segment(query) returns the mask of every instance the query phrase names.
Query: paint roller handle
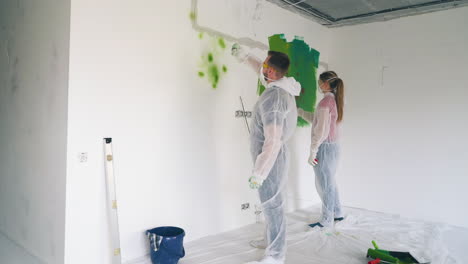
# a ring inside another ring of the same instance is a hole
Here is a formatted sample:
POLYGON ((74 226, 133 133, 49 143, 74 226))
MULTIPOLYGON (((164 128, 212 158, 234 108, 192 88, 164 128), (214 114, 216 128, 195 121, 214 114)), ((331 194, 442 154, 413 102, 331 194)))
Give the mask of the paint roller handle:
POLYGON ((375 249, 379 249, 379 248, 374 240, 372 240, 372 243, 375 249))

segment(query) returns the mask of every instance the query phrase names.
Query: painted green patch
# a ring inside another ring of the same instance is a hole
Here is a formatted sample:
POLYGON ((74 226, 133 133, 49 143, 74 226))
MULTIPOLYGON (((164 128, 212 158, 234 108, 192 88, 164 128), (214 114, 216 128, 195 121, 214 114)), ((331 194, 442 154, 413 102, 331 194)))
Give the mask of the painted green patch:
MULTIPOLYGON (((283 34, 277 34, 269 37, 269 46, 270 50, 282 52, 289 56, 291 62, 289 70, 287 74, 288 77, 293 77, 301 84, 302 88, 300 95, 296 97, 296 103, 298 107, 308 112, 314 112, 315 110, 317 83, 317 77, 316 75, 319 62, 319 57, 320 53, 316 50, 312 48, 301 38, 296 36, 293 41, 288 42, 283 34)), ((308 125, 307 121, 299 117, 298 120, 298 126, 302 127, 308 125)), ((259 81, 258 88, 258 93, 262 94, 265 88, 259 81)))
MULTIPOLYGON (((226 74, 228 69, 225 64, 223 64, 224 55, 226 54, 226 49, 227 45, 223 37, 214 36, 207 32, 196 32, 200 41, 201 54, 200 58, 201 58, 198 66, 197 73, 200 78, 204 78, 206 75, 206 79, 210 84, 213 89, 217 88, 221 79, 222 75, 226 74)), ((197 18, 197 14, 194 12, 190 12, 189 17, 193 23, 197 18)))
MULTIPOLYGON (((200 77, 206 77, 206 79, 210 84, 213 89, 217 88, 221 79, 223 75, 227 73, 228 69, 226 65, 222 63, 222 61, 226 52, 225 48, 226 44, 222 38, 210 36, 209 34, 205 34, 206 37, 199 37, 202 43, 203 52, 201 56, 201 60, 199 64, 198 75, 200 77)), ((199 33, 199 36, 202 34, 204 33, 199 33)))
POLYGON ((297 124, 298 127, 304 127, 309 125, 309 124, 306 120, 301 117, 298 117, 297 124))
POLYGON ((220 76, 218 68, 218 66, 214 64, 210 66, 209 65, 208 72, 208 78, 211 84, 212 84, 212 88, 216 88, 218 84, 220 76))
POLYGON ((223 49, 227 48, 226 47, 226 46, 225 42, 223 38, 219 38, 218 41, 219 46, 223 49))
POLYGON ((193 22, 196 18, 197 17, 195 12, 190 12, 189 17, 193 22))

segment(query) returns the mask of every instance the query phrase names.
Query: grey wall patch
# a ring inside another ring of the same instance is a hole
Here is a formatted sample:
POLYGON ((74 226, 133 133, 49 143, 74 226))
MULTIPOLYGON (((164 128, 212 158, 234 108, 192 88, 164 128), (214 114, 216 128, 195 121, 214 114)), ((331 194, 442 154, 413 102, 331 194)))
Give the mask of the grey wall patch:
POLYGON ((11 82, 11 90, 12 94, 15 94, 17 91, 19 87, 18 70, 18 65, 19 61, 18 57, 15 57, 15 59, 11 69, 12 71, 10 82, 11 82))

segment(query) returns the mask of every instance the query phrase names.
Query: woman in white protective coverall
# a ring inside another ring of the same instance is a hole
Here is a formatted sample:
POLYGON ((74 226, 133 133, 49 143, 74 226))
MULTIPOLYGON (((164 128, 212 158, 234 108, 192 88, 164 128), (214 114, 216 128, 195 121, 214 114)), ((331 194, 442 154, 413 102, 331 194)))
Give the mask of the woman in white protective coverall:
POLYGON ((254 168, 249 181, 251 188, 258 189, 266 226, 265 235, 266 239, 262 241, 253 241, 251 245, 261 248, 266 248, 264 258, 259 261, 249 262, 249 264, 259 263, 266 264, 284 264, 286 249, 286 220, 284 211, 285 201, 284 194, 286 189, 289 160, 289 155, 286 143, 292 136, 297 124, 297 111, 295 97, 300 94, 301 86, 294 78, 284 76, 288 69, 290 63, 287 55, 279 52, 269 51, 268 56, 264 62, 252 55, 244 52, 239 46, 235 44, 232 51, 233 55, 240 61, 248 64, 258 73, 266 89, 255 104, 250 136, 251 152, 254 163, 254 168))
POLYGON ((344 219, 335 178, 339 156, 339 146, 338 142, 339 136, 340 123, 343 119, 344 89, 344 84, 334 71, 326 71, 321 74, 318 82, 320 91, 324 93, 324 97, 319 103, 314 114, 305 113, 302 109, 298 109, 298 114, 305 119, 312 123, 312 131, 310 153, 308 162, 314 167, 316 189, 322 201, 322 212, 321 219, 317 222, 310 224, 309 227, 327 227, 333 225, 334 221, 340 221, 344 219))

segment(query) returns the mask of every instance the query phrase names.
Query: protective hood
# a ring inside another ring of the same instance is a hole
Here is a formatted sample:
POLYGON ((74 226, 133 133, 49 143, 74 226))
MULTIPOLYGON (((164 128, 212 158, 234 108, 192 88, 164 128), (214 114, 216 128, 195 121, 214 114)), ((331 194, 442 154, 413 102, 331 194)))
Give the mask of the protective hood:
POLYGON ((271 82, 267 85, 267 89, 275 86, 281 88, 289 93, 294 96, 299 96, 301 91, 301 84, 298 82, 292 77, 284 77, 276 81, 271 82))

